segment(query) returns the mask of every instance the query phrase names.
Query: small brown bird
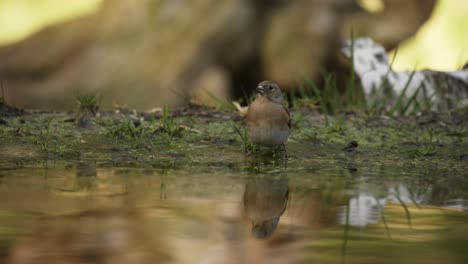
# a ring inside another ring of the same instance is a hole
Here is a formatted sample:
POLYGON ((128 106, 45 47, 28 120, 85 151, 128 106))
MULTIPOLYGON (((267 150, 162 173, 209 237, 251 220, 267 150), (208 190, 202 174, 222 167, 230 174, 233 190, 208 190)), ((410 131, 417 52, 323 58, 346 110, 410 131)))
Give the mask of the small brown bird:
POLYGON ((284 104, 281 89, 276 83, 267 80, 259 83, 256 89, 257 93, 255 100, 249 107, 246 115, 247 135, 251 143, 269 147, 276 147, 281 146, 285 148, 284 144, 287 140, 290 133, 291 123, 289 112, 284 104))

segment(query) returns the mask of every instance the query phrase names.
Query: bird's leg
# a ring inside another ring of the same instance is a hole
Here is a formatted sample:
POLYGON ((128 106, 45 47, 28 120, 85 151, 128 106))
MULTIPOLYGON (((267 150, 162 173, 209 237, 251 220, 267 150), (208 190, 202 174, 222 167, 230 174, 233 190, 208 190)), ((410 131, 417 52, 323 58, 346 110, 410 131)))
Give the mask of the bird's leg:
POLYGON ((271 149, 271 150, 275 155, 281 153, 285 153, 285 155, 286 159, 288 155, 287 154, 287 150, 284 143, 280 145, 279 145, 275 148, 271 149))
POLYGON ((285 157, 287 160, 288 156, 288 155, 286 147, 284 143, 281 145, 281 147, 285 154, 285 157))

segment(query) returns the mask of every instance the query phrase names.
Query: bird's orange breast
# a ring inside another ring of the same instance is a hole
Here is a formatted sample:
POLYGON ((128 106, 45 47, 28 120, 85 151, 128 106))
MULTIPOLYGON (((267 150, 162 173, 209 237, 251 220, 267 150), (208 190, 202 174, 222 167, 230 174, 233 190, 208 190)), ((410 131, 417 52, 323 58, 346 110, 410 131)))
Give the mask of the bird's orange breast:
POLYGON ((263 97, 258 97, 249 107, 246 117, 247 130, 250 141, 253 143, 269 146, 273 146, 283 144, 287 139, 289 135, 289 115, 283 105, 274 103, 263 97))

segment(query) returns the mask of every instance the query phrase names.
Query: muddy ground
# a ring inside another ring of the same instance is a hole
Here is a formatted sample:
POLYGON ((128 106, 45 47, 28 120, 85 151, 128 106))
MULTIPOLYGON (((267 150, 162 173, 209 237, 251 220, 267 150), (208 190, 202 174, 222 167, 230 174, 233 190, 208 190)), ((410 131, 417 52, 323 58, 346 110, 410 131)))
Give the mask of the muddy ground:
MULTIPOLYGON (((51 161, 68 163, 91 162, 99 166, 123 166, 158 167, 210 165, 225 166, 242 163, 253 158, 244 152, 244 143, 239 133, 243 131, 243 120, 236 110, 219 110, 197 106, 186 107, 164 112, 140 113, 122 109, 108 112, 102 112, 95 117, 88 113, 50 113, 26 111, 3 105, 0 114, 0 167, 4 168, 51 161)), ((361 165, 396 164, 411 164, 415 166, 441 167, 465 171, 468 163, 468 115, 466 110, 444 114, 430 112, 408 117, 372 116, 361 113, 351 112, 330 116, 319 114, 315 108, 304 108, 291 110, 293 129, 287 145, 289 163, 303 164, 308 160, 319 162, 333 160, 352 171, 361 165)), ((277 154, 269 155, 266 149, 253 156, 276 156, 281 159, 277 154)))

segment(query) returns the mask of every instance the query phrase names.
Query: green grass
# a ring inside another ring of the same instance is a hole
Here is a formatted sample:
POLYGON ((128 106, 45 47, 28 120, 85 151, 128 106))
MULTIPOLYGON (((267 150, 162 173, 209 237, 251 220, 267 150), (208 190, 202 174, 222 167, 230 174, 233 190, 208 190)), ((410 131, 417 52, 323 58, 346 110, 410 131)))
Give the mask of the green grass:
POLYGON ((225 111, 235 111, 236 109, 234 105, 228 100, 226 98, 222 98, 216 95, 210 91, 205 89, 205 91, 210 98, 216 103, 216 107, 218 110, 225 111))
POLYGON ((257 147, 256 145, 249 142, 247 134, 247 130, 245 127, 245 126, 240 127, 236 125, 233 125, 234 129, 239 136, 239 137, 241 140, 243 148, 245 153, 256 153, 257 151, 257 147))
POLYGON ((181 132, 175 124, 174 122, 174 118, 171 116, 169 107, 165 104, 163 107, 162 120, 161 118, 162 123, 158 129, 158 131, 163 133, 169 136, 170 139, 174 138, 177 135, 181 132))
POLYGON ((75 95, 75 99, 78 105, 80 114, 83 114, 88 113, 93 115, 91 116, 95 116, 99 110, 101 102, 102 102, 102 97, 103 96, 98 93, 94 92, 89 92, 85 93, 78 93, 75 95))
POLYGON ((107 135, 113 138, 126 141, 130 141, 139 140, 143 138, 149 131, 142 125, 136 125, 139 123, 134 120, 130 118, 123 118, 120 120, 114 120, 113 124, 108 125, 107 135))
POLYGON ((165 105, 163 108, 162 115, 160 120, 153 120, 147 121, 133 117, 124 117, 117 119, 103 121, 99 121, 100 125, 106 127, 107 133, 108 136, 120 142, 124 142, 133 146, 133 147, 146 146, 157 143, 168 144, 174 143, 177 139, 181 139, 190 133, 195 131, 187 125, 180 125, 176 123, 174 118, 170 112, 169 107, 165 105))
POLYGON ((398 52, 395 52, 385 76, 377 90, 376 95, 372 95, 368 99, 364 94, 363 89, 356 77, 354 66, 354 39, 351 33, 351 49, 350 68, 347 79, 341 85, 336 73, 322 71, 321 76, 321 85, 310 78, 305 76, 293 85, 290 94, 290 100, 293 107, 299 108, 303 107, 316 108, 323 114, 327 116, 331 115, 335 115, 341 112, 362 112, 372 116, 384 115, 393 116, 399 116, 412 115, 421 112, 430 111, 433 105, 432 100, 434 94, 428 94, 424 86, 418 87, 412 94, 408 94, 408 90, 417 70, 412 71, 400 94, 394 95, 392 87, 388 87, 388 77, 398 52), (344 84, 344 88, 339 86, 344 84))
POLYGON ((352 80, 348 82, 347 88, 344 93, 339 89, 336 75, 332 73, 322 73, 323 83, 321 86, 313 80, 309 78, 304 78, 293 87, 290 98, 293 107, 306 107, 318 109, 322 114, 329 115, 334 115, 341 112, 352 111, 367 111, 367 108, 362 91, 357 85, 351 85, 352 80))
POLYGON ((369 114, 371 116, 381 115, 394 116, 404 116, 417 114, 418 112, 429 111, 433 104, 431 99, 434 95, 427 95, 421 86, 415 92, 408 97, 406 96, 407 90, 407 85, 397 97, 395 104, 383 98, 374 101, 372 105, 368 105, 364 99, 363 92, 356 88, 348 89, 345 93, 340 92, 336 84, 336 77, 332 74, 326 74, 325 83, 322 89, 315 87, 319 87, 313 80, 305 80, 311 86, 306 86, 305 90, 311 90, 315 92, 312 96, 302 95, 293 98, 292 103, 292 107, 302 107, 306 106, 312 108, 317 108, 322 114, 329 115, 335 115, 342 112, 361 112, 369 114), (419 94, 424 97, 418 98, 419 94))
POLYGON ((189 127, 181 125, 177 125, 174 120, 167 105, 164 105, 163 110, 161 121, 161 125, 155 130, 155 132, 160 134, 166 140, 170 143, 171 142, 176 138, 179 138, 183 136, 185 131, 186 132, 191 130, 189 127))
POLYGON ((54 117, 49 117, 40 120, 39 126, 34 126, 28 123, 23 124, 21 127, 16 129, 16 136, 23 137, 27 137, 31 136, 32 142, 36 145, 40 146, 41 150, 49 157, 53 157, 55 159, 74 159, 78 157, 79 153, 76 149, 76 143, 79 141, 74 138, 70 139, 73 134, 70 130, 74 127, 70 124, 66 124, 54 117), (38 134, 34 133, 33 130, 39 130, 38 134))
POLYGON ((39 135, 37 136, 36 143, 41 146, 42 150, 48 153, 50 149, 50 144, 52 139, 51 130, 51 125, 54 118, 48 118, 47 120, 46 127, 40 131, 39 135))

